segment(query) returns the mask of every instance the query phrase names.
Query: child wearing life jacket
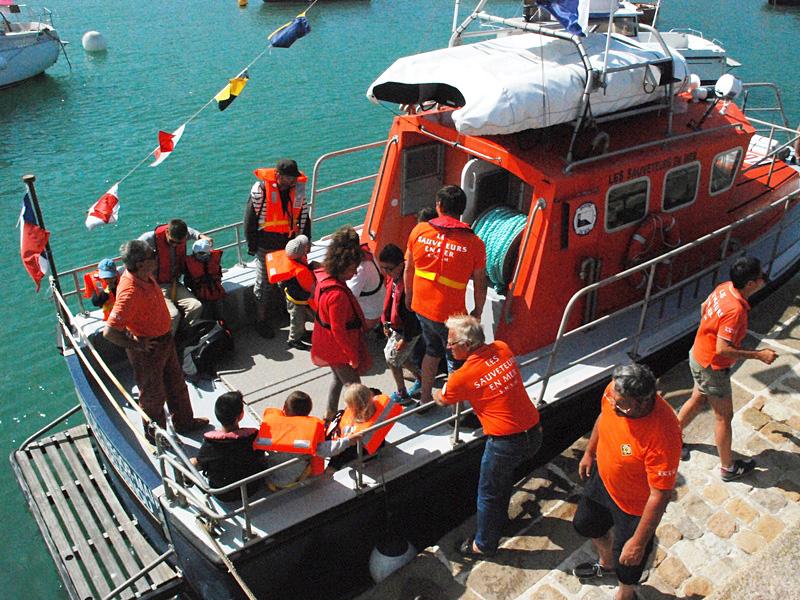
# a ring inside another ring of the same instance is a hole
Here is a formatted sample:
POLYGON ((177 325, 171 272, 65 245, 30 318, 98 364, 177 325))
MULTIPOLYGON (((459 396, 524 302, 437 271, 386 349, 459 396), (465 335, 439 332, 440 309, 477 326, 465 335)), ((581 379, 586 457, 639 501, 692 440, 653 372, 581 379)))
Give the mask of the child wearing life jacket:
POLYGON ((290 319, 287 347, 307 351, 311 348, 303 339, 310 334, 306 332, 305 323, 314 321, 314 313, 310 304, 312 300, 316 281, 312 269, 308 264, 307 255, 310 249, 310 241, 306 235, 298 235, 286 244, 285 250, 292 276, 278 283, 279 287, 286 296, 286 304, 290 319))
POLYGON ((226 293, 222 285, 222 269, 221 264, 222 250, 212 249, 212 244, 207 238, 202 238, 195 241, 192 247, 192 254, 187 256, 185 264, 184 284, 203 304, 209 306, 214 320, 224 322, 223 300, 226 293))
POLYGON ((277 466, 295 458, 299 461, 272 472, 267 479, 267 487, 272 491, 288 488, 311 476, 321 474, 324 470, 323 459, 315 455, 318 444, 324 440, 324 424, 321 419, 310 416, 313 402, 307 393, 300 391, 293 391, 288 395, 281 410, 274 408, 265 409, 262 419, 262 425, 255 443, 256 448, 268 450, 267 462, 270 467, 277 466))
POLYGON ((329 425, 327 435, 330 439, 319 444, 317 448, 317 456, 335 457, 330 462, 331 467, 338 468, 357 457, 356 443, 360 440, 366 454, 372 455, 379 449, 394 423, 382 428, 362 434, 361 432, 402 413, 402 407, 387 396, 383 395, 360 383, 352 383, 345 387, 342 396, 346 408, 338 414, 329 425))
MULTIPOLYGON (((192 463, 205 473, 210 488, 220 488, 254 474, 266 468, 263 451, 254 449, 254 442, 259 431, 254 428, 240 428, 239 424, 244 415, 244 406, 241 392, 234 391, 221 394, 215 404, 215 416, 222 427, 213 431, 206 432, 197 457, 190 459, 192 463)), ((241 491, 237 488, 218 495, 222 501, 235 501, 241 498, 241 491)), ((254 494, 259 488, 262 482, 258 480, 247 484, 248 494, 254 494)))
POLYGON ((90 299, 93 305, 103 310, 103 321, 107 320, 108 316, 113 308, 115 300, 116 289, 119 282, 119 276, 116 263, 110 258, 105 258, 99 262, 96 270, 86 274, 84 278, 85 289, 84 290, 84 297, 90 299))
POLYGON ((397 245, 389 243, 381 251, 378 258, 380 267, 387 279, 383 311, 381 318, 384 335, 388 338, 384 351, 385 358, 396 383, 397 391, 391 394, 392 400, 406 406, 414 403, 412 396, 420 391, 420 369, 414 358, 414 351, 421 334, 421 328, 415 313, 406 307, 405 299, 404 276, 405 263, 403 252, 397 245), (403 374, 403 367, 407 368, 417 378, 407 391, 403 374))

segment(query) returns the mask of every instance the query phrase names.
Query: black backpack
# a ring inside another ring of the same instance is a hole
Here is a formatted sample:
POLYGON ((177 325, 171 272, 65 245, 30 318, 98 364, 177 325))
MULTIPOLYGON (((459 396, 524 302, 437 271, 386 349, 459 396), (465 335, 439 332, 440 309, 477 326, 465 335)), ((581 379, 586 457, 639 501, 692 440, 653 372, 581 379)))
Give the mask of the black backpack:
POLYGON ((195 338, 192 343, 186 346, 183 352, 183 371, 187 378, 212 378, 216 376, 217 365, 222 358, 233 351, 234 347, 231 331, 220 322, 208 320, 197 322, 194 327, 195 338))

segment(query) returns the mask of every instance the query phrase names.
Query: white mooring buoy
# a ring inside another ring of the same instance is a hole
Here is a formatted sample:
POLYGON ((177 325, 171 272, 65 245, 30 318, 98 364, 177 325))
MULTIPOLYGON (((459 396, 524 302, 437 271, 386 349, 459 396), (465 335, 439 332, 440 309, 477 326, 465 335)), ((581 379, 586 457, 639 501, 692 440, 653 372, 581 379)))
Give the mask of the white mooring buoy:
POLYGON ((87 31, 82 37, 82 45, 86 52, 103 52, 107 50, 107 43, 105 38, 99 31, 87 31))
POLYGON ((417 552, 413 545, 396 535, 389 535, 387 538, 377 544, 370 554, 369 563, 369 571, 372 578, 376 583, 380 582, 392 573, 407 564, 416 556, 417 552))

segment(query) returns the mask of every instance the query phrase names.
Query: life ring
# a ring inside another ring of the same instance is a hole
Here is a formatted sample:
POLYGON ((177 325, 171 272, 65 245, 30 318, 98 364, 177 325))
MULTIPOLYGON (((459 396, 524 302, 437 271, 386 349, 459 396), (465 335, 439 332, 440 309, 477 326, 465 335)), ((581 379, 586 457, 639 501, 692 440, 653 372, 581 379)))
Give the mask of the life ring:
MULTIPOLYGON (((625 269, 635 266, 678 247, 681 243, 680 230, 676 219, 671 215, 658 212, 654 212, 647 215, 631 238, 624 265, 625 269)), ((665 289, 670 284, 671 276, 671 262, 667 260, 657 265, 654 283, 658 289, 665 289)), ((643 270, 631 275, 628 279, 629 283, 636 289, 642 289, 647 285, 648 270, 643 270)))

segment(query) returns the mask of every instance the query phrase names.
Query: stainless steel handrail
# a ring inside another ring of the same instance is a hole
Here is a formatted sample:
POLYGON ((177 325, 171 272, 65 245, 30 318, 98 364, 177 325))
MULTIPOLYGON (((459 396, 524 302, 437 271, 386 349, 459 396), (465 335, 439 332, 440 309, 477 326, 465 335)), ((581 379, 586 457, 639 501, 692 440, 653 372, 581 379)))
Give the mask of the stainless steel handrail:
MULTIPOLYGON (((544 375, 534 383, 542 383, 536 403, 542 403, 550 379, 556 374, 566 369, 555 370, 555 360, 560 346, 563 340, 598 324, 608 317, 602 317, 569 331, 566 330, 574 308, 583 297, 602 288, 619 281, 639 272, 648 271, 648 289, 652 287, 656 266, 660 264, 721 236, 729 236, 734 230, 768 212, 780 208, 787 214, 792 200, 800 196, 800 188, 786 195, 753 213, 684 245, 629 269, 578 290, 570 299, 565 307, 555 340, 549 352, 545 353, 548 358, 548 364, 544 375)), ((652 300, 662 297, 683 287, 698 279, 702 273, 712 272, 721 266, 726 257, 722 256, 719 260, 692 276, 650 297, 648 293, 645 298, 617 311, 617 315, 633 310, 640 307, 643 314, 647 312, 652 300)), ((638 349, 638 342, 643 330, 644 319, 640 317, 634 347, 638 349)), ((771 265, 774 261, 778 244, 773 245, 773 254, 767 262, 771 265)), ((778 229, 778 236, 782 235, 782 229, 778 229)), ((542 354, 535 359, 541 361, 542 354)), ((744 252, 744 248, 738 252, 744 252)))

